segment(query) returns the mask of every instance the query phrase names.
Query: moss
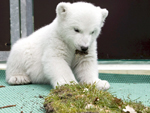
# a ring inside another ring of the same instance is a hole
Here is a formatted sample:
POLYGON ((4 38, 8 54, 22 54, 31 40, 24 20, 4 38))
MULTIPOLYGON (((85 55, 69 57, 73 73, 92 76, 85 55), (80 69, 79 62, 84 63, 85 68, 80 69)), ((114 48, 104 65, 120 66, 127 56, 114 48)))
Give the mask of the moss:
POLYGON ((148 107, 146 107, 140 103, 133 102, 120 99, 114 96, 107 91, 98 90, 95 86, 96 85, 79 84, 81 85, 72 83, 69 85, 67 84, 63 86, 59 86, 55 89, 53 89, 51 90, 49 95, 45 98, 44 106, 46 110, 47 113, 89 113, 124 113, 123 110, 124 108, 125 110, 125 106, 129 105, 129 106, 134 108, 137 113, 150 113, 150 108, 148 107))

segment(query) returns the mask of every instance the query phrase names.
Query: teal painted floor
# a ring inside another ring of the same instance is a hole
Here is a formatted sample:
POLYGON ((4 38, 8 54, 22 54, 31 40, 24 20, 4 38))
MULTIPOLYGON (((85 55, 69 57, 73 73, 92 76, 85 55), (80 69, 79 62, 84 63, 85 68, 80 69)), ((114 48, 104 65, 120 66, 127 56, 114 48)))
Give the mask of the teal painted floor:
POLYGON ((140 59, 141 60, 136 59, 138 60, 130 60, 124 59, 126 60, 120 60, 120 59, 118 60, 114 59, 116 60, 109 60, 99 59, 98 62, 100 64, 139 64, 142 65, 142 64, 146 65, 144 64, 149 65, 150 64, 150 60, 142 60, 140 59))
MULTIPOLYGON (((22 85, 12 86, 8 85, 5 81, 5 71, 0 70, 0 86, 6 86, 1 88, 0 89, 0 107, 1 107, 9 105, 17 105, 14 107, 0 109, 0 113, 21 113, 21 111, 24 113, 43 113, 45 112, 43 106, 44 98, 40 98, 48 95, 52 87, 49 85, 36 84, 22 85)), ((120 74, 122 75, 112 74, 105 74, 101 73, 100 76, 101 79, 109 80, 111 87, 108 91, 115 95, 119 98, 126 99, 130 98, 131 100, 135 100, 140 101, 144 104, 148 106, 150 106, 150 76, 148 75, 126 75, 120 74)))

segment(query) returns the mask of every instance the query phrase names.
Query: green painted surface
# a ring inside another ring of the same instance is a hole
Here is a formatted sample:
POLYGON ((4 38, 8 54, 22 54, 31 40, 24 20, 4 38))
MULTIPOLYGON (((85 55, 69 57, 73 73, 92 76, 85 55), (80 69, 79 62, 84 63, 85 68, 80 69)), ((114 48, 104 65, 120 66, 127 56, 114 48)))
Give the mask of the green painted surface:
POLYGON ((0 107, 10 105, 16 105, 16 107, 12 107, 8 108, 0 109, 0 113, 21 113, 22 110, 23 112, 24 113, 43 113, 46 111, 43 108, 43 106, 44 98, 40 98, 39 96, 47 96, 49 94, 50 90, 52 87, 49 85, 37 84, 19 85, 12 86, 7 84, 5 80, 5 71, 0 71, 0 86, 2 85, 6 87, 0 88, 0 107))
POLYGON ((145 64, 150 65, 150 60, 100 60, 99 58, 98 63, 101 64, 145 64))
POLYGON ((126 99, 126 100, 130 98, 132 100, 141 101, 144 105, 149 106, 150 106, 150 76, 144 75, 138 75, 116 74, 105 74, 101 73, 100 75, 99 73, 99 77, 103 80, 108 80, 110 82, 111 88, 108 90, 113 94, 117 96, 117 97, 122 99, 126 99))
MULTIPOLYGON (((23 113, 44 113, 45 111, 44 112, 43 106, 44 98, 40 98, 39 96, 46 96, 50 93, 49 92, 52 87, 49 85, 38 84, 18 85, 14 86, 8 85, 5 81, 5 71, 0 70, 0 86, 2 85, 6 87, 0 88, 0 107, 10 105, 17 105, 14 107, 0 109, 0 113, 21 113, 19 112, 23 111, 23 113)), ((126 99, 129 97, 132 99, 130 100, 134 100, 139 99, 136 101, 140 101, 144 104, 150 106, 150 76, 138 75, 125 75, 109 74, 105 74, 101 73, 100 76, 101 79, 104 79, 109 81, 111 86, 112 87, 108 90, 119 98, 126 99)))

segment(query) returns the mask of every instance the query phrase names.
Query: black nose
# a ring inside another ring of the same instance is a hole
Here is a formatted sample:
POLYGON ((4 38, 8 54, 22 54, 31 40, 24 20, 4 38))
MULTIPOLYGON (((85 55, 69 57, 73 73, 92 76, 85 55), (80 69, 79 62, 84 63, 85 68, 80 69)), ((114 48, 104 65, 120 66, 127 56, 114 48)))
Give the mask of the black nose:
POLYGON ((88 50, 88 47, 81 46, 81 50, 85 52, 86 51, 88 50))

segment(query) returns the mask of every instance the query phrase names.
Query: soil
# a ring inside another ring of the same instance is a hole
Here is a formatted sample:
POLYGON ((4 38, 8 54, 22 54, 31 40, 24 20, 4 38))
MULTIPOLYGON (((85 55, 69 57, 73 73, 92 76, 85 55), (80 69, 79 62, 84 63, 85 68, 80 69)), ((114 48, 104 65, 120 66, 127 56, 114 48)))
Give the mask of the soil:
POLYGON ((39 95, 39 98, 45 98, 43 96, 39 95))
MULTIPOLYGON (((44 107, 46 111, 46 113, 54 113, 59 111, 59 110, 64 112, 62 113, 66 113, 66 111, 71 111, 72 109, 72 107, 74 107, 73 112, 77 112, 78 113, 78 111, 80 108, 80 112, 79 113, 100 113, 97 111, 102 110, 103 112, 110 113, 115 111, 116 113, 126 113, 123 111, 123 110, 126 106, 130 105, 137 113, 150 113, 150 107, 147 107, 141 104, 142 103, 138 103, 132 102, 130 99, 129 101, 123 100, 112 95, 109 92, 105 91, 101 91, 97 90, 95 86, 87 85, 82 86, 75 84, 77 85, 67 85, 61 86, 55 89, 52 89, 49 95, 45 98, 44 107), (84 105, 89 105, 89 104, 94 106, 93 108, 94 108, 93 110, 85 107, 84 105), (85 88, 90 89, 86 92, 85 93, 85 88), (102 108, 100 108, 95 106, 100 106, 102 108), (68 105, 67 103, 72 103, 68 105), (81 106, 84 106, 82 109, 81 106), (78 106, 80 103, 80 107, 78 106)), ((127 113, 129 113, 129 112, 125 112, 127 113)))
POLYGON ((44 104, 44 105, 46 112, 47 113, 53 113, 54 112, 54 108, 52 107, 51 103, 46 103, 48 104, 44 104))
POLYGON ((76 49, 75 54, 83 55, 87 55, 89 53, 87 52, 77 50, 76 49))

